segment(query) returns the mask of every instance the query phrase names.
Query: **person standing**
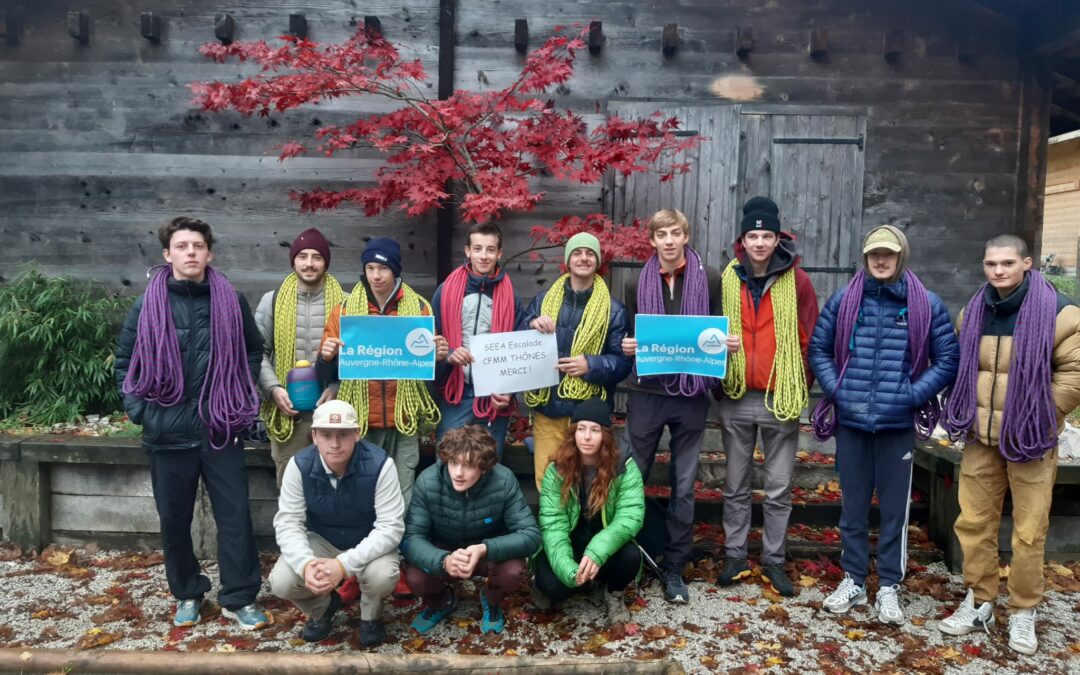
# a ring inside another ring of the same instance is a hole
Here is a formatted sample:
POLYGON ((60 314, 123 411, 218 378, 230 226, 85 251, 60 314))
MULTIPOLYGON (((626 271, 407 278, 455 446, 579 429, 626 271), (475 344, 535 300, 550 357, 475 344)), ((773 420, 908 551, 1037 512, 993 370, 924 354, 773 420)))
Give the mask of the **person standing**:
POLYGON ((963 580, 968 592, 959 607, 937 625, 944 634, 961 635, 989 628, 999 587, 998 547, 1001 516, 1006 492, 1011 493, 1013 522, 1010 569, 1008 579, 1009 647, 1022 654, 1034 654, 1039 646, 1035 629, 1038 607, 1044 595, 1044 549, 1058 461, 1058 437, 1067 414, 1080 405, 1080 308, 1059 292, 1033 266, 1025 241, 1008 233, 990 239, 985 246, 983 268, 987 281, 972 297, 958 319, 960 358, 957 378, 947 400, 941 423, 954 441, 965 440, 958 491, 960 514, 953 526, 963 553, 963 580))
POLYGON ((838 614, 867 602, 865 580, 869 573, 869 512, 876 487, 881 521, 876 555, 879 584, 875 605, 879 621, 901 625, 905 618, 898 598, 907 565, 907 535, 915 441, 928 439, 941 415, 937 395, 954 380, 960 355, 948 311, 938 296, 926 290, 919 278, 907 266, 910 250, 905 234, 891 225, 873 229, 863 241, 864 266, 846 287, 833 294, 821 312, 809 348, 810 363, 828 401, 835 401, 831 419, 823 420, 819 416, 829 405, 814 410, 815 432, 820 441, 836 433, 836 464, 843 496, 840 526, 844 580, 824 602, 824 608, 838 614))
MULTIPOLYGON (((635 374, 630 377, 626 423, 633 457, 647 482, 665 426, 670 430, 670 456, 669 479, 671 490, 666 519, 668 539, 663 551, 661 573, 666 601, 676 603, 689 603, 689 590, 682 576, 682 569, 692 556, 694 513, 694 488, 709 406, 709 391, 716 381, 694 375, 673 375, 654 377, 639 377, 635 374)), ((653 215, 647 226, 654 253, 646 262, 638 278, 627 282, 624 294, 631 323, 637 314, 698 315, 718 315, 721 301, 720 272, 704 264, 696 251, 689 246, 691 224, 679 210, 665 209, 653 215)), ((638 346, 637 337, 626 337, 621 345, 626 356, 635 357, 638 346)), ((727 347, 732 352, 739 349, 739 338, 729 336, 727 347)))
POLYGON ((502 254, 503 233, 495 223, 477 223, 468 231, 465 249, 466 263, 453 271, 434 293, 432 301, 437 334, 447 338, 449 351, 445 362, 437 369, 436 386, 441 417, 436 432, 437 440, 441 440, 448 431, 469 424, 484 425, 495 439, 497 455, 501 460, 510 417, 514 410, 515 398, 509 394, 494 394, 477 398, 473 393, 472 366, 475 360, 470 350, 470 339, 475 335, 523 330, 527 328, 524 309, 515 292, 509 276, 498 264, 502 254))
POLYGON ((759 432, 765 457, 765 499, 763 504, 762 573, 777 593, 792 597, 796 592, 784 568, 786 531, 791 510, 791 480, 798 444, 800 415, 806 406, 812 377, 807 360, 807 350, 818 314, 817 298, 809 276, 799 267, 794 238, 781 231, 778 206, 767 197, 754 197, 744 204, 739 236, 734 245, 735 256, 723 273, 723 314, 731 318, 730 332, 742 338, 742 350, 732 355, 719 402, 719 414, 726 461, 723 520, 725 535, 725 560, 718 582, 727 586, 750 574, 747 558, 747 542, 751 519, 753 456, 759 432))
POLYGON ((142 425, 142 445, 148 453, 154 498, 160 521, 168 589, 178 601, 172 622, 178 627, 198 624, 203 596, 212 589, 209 579, 201 573, 190 533, 200 477, 209 495, 217 529, 218 559, 221 587, 217 597, 225 617, 235 620, 242 629, 252 630, 266 626, 268 618, 255 602, 262 581, 248 500, 248 477, 240 435, 253 423, 259 410, 255 383, 263 351, 263 341, 244 296, 237 292, 222 274, 212 267, 214 238, 209 224, 192 217, 173 217, 158 232, 166 265, 153 272, 145 293, 134 302, 122 329, 115 358, 115 379, 122 393, 124 409, 133 423, 142 425))
POLYGON ((633 361, 623 354, 621 344, 627 332, 626 306, 611 297, 607 284, 598 272, 602 260, 600 242, 593 234, 582 232, 570 237, 564 248, 564 259, 568 272, 557 279, 531 302, 525 314, 529 327, 544 333, 555 333, 558 342, 560 382, 558 386, 527 392, 524 401, 533 408, 532 425, 534 440, 534 472, 538 491, 550 458, 562 444, 575 406, 582 400, 599 397, 606 401, 610 412, 615 386, 628 375, 633 361))
MULTIPOLYGON (((299 361, 314 362, 320 349, 324 323, 334 307, 344 301, 345 295, 338 281, 328 272, 331 256, 329 243, 318 229, 310 228, 299 234, 290 247, 290 261, 293 272, 286 277, 279 288, 264 294, 255 312, 255 317, 266 346, 262 360, 258 383, 263 402, 261 413, 270 438, 271 455, 275 463, 277 484, 280 489, 284 472, 291 458, 309 444, 312 414, 311 410, 301 412, 295 408, 284 383, 290 370, 299 361)), ((329 399, 334 392, 326 388, 318 400, 317 405, 329 399)))

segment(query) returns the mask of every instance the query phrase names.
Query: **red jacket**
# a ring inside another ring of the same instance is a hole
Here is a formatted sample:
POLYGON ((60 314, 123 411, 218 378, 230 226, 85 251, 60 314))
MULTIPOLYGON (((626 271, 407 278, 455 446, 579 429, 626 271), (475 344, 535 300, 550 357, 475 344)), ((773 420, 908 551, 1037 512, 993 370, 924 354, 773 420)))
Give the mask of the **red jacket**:
POLYGON ((771 289, 778 277, 789 269, 794 268, 799 330, 799 340, 808 387, 812 386, 813 376, 808 360, 808 346, 819 312, 816 294, 809 276, 798 265, 799 259, 794 252, 794 240, 782 234, 781 242, 775 251, 766 277, 758 279, 749 279, 747 272, 749 268, 741 242, 735 244, 736 257, 744 264, 735 268, 741 279, 740 295, 741 299, 742 348, 746 357, 746 386, 748 390, 765 391, 768 387, 777 348, 776 343, 771 289), (755 290, 759 290, 761 295, 756 307, 754 298, 755 290))

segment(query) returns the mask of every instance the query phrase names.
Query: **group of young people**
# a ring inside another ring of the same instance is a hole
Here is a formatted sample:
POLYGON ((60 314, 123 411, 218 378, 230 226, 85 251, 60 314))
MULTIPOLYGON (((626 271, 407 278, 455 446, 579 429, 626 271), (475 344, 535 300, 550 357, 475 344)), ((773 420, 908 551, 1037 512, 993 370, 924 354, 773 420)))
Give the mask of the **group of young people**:
POLYGON ((754 453, 759 433, 765 460, 761 574, 781 596, 796 594, 783 564, 799 425, 815 375, 826 397, 814 412, 815 434, 834 437, 843 501, 841 523, 843 581, 823 604, 837 614, 868 601, 870 507, 876 492, 880 509, 875 610, 881 622, 904 623, 899 593, 907 564, 907 523, 914 444, 940 424, 965 445, 956 531, 963 550, 966 599, 939 627, 953 636, 988 627, 997 595, 997 536, 1005 490, 1012 490, 1014 525, 1009 592, 1010 646, 1024 654, 1036 651, 1035 609, 1042 597, 1042 559, 1057 458, 1056 435, 1065 414, 1080 404, 1080 311, 1035 271, 1023 240, 1006 234, 987 241, 983 263, 987 278, 954 326, 942 301, 909 269, 910 245, 898 228, 877 227, 864 239, 864 268, 819 311, 816 295, 773 201, 757 196, 745 204, 732 260, 722 272, 707 265, 690 245, 691 225, 677 210, 659 210, 647 224, 654 252, 617 301, 601 275, 602 243, 583 231, 564 245, 565 272, 525 307, 500 263, 503 234, 491 223, 469 229, 464 262, 438 287, 430 303, 403 281, 400 245, 387 237, 367 241, 360 280, 348 293, 329 272, 330 244, 314 227, 300 234, 289 249, 292 272, 251 311, 244 298, 210 265, 214 240, 209 225, 193 218, 174 218, 158 232, 166 264, 156 270, 125 322, 116 357, 116 376, 129 417, 143 426, 177 626, 196 624, 209 583, 194 556, 190 531, 197 484, 203 479, 217 520, 222 613, 250 630, 269 621, 255 600, 261 581, 251 521, 241 435, 261 411, 270 435, 280 493, 274 527, 281 554, 270 576, 271 590, 306 614, 303 639, 315 642, 329 636, 337 610, 360 596, 359 642, 375 645, 384 640, 383 603, 393 593, 415 593, 423 599, 411 629, 427 634, 457 608, 459 580, 480 578, 481 631, 502 632, 504 598, 532 579, 533 603, 543 609, 589 588, 604 601, 611 622, 629 620, 623 591, 640 576, 644 554, 635 541, 645 516, 644 488, 664 432, 670 433, 670 491, 659 571, 666 600, 687 603, 691 594, 681 572, 693 553, 694 487, 711 400, 716 398, 727 465, 724 492, 725 559, 718 583, 731 585, 752 574, 747 552, 754 453), (520 396, 531 410, 539 517, 528 507, 515 475, 500 462, 509 419, 519 401, 515 394, 474 395, 470 342, 475 335, 529 329, 556 334, 560 384, 520 396), (337 379, 342 315, 434 316, 437 370, 435 382, 337 379), (691 375, 637 376, 634 316, 640 314, 729 316, 728 373, 723 380, 691 375), (283 382, 295 361, 314 359, 322 392, 314 412, 297 411, 283 382), (611 429, 614 387, 623 381, 630 390, 624 444, 611 429), (436 425, 437 461, 418 475, 420 425, 436 425))

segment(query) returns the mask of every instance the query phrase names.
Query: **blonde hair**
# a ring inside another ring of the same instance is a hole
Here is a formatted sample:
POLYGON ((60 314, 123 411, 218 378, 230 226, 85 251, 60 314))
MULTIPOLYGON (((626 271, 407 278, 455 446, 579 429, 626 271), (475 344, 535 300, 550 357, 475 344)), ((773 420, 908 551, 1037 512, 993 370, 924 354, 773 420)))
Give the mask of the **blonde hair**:
POLYGON ((692 233, 689 222, 685 215, 680 211, 675 209, 663 209, 656 212, 650 219, 647 224, 648 233, 651 240, 657 229, 675 226, 681 226, 688 236, 692 233))

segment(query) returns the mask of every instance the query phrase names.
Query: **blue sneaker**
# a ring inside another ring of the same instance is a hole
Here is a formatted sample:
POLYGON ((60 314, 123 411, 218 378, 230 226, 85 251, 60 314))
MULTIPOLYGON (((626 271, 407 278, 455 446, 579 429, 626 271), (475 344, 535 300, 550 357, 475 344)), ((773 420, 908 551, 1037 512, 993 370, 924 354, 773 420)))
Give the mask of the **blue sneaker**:
POLYGON ((440 608, 430 606, 423 608, 421 612, 415 616, 411 624, 411 628, 421 635, 427 634, 430 631, 444 619, 452 613, 457 603, 456 593, 451 589, 450 592, 450 599, 446 605, 440 608))
POLYGON ((189 627, 197 625, 200 620, 200 611, 202 598, 194 599, 180 600, 175 611, 173 621, 174 626, 181 627, 189 627))
POLYGON ((266 613, 259 609, 257 605, 253 603, 236 610, 230 610, 226 608, 222 607, 222 615, 227 618, 232 619, 236 622, 241 629, 248 630, 255 630, 268 625, 269 619, 266 613))
POLYGON ((500 606, 489 604, 486 594, 482 588, 480 594, 483 615, 481 622, 481 630, 482 634, 493 633, 501 633, 505 626, 505 620, 500 606))

